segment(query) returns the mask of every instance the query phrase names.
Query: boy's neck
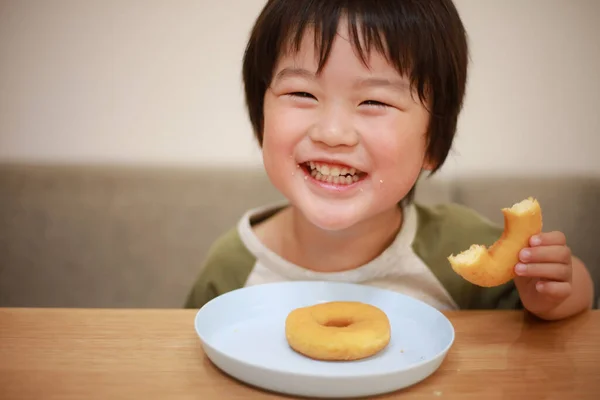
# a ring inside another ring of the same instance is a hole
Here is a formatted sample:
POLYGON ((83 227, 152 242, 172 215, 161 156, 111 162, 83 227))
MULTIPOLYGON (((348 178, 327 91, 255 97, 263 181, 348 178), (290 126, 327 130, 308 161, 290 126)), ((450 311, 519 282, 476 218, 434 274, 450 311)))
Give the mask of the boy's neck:
POLYGON ((295 207, 290 206, 273 217, 271 223, 257 230, 257 234, 265 245, 285 259, 295 264, 314 271, 323 272, 337 272, 354 269, 371 261, 384 251, 394 240, 401 227, 403 218, 401 207, 396 207, 374 217, 342 232, 332 232, 323 230, 313 225, 295 207))

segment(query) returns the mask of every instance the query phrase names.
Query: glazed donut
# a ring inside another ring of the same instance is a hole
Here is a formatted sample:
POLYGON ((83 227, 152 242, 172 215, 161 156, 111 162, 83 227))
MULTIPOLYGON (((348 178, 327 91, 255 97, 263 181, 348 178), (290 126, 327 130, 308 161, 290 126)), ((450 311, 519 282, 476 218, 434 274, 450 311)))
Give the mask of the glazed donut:
POLYGON ((529 240, 531 236, 540 233, 542 229, 542 214, 540 205, 536 199, 530 197, 520 202, 515 204, 510 208, 503 208, 502 212, 504 216, 504 230, 500 238, 488 249, 484 246, 475 244, 468 249, 455 256, 451 254, 448 259, 454 271, 471 283, 483 287, 490 287, 502 285, 515 277, 514 268, 519 261, 519 252, 524 248, 529 246, 529 240))
POLYGON ((298 308, 288 314, 285 324, 285 332, 287 341, 291 348, 297 352, 312 359, 330 361, 346 361, 362 359, 376 354, 385 348, 390 341, 391 329, 388 317, 382 310, 374 306, 359 302, 343 301, 316 304, 316 305, 298 308))

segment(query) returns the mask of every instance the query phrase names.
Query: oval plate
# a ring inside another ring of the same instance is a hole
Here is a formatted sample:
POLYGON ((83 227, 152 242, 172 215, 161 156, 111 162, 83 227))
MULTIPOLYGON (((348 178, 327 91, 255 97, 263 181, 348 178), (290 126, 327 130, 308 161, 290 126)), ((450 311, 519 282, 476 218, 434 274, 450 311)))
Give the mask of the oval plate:
POLYGON ((325 282, 284 282, 265 284, 243 288, 226 293, 205 304, 196 314, 195 328, 207 357, 223 372, 252 386, 289 395, 328 398, 344 398, 379 395, 405 388, 423 380, 438 369, 454 342, 455 332, 451 323, 440 311, 418 300, 395 292, 357 284, 325 282), (392 334, 389 345, 378 354, 366 359, 347 362, 332 362, 312 360, 293 351, 285 339, 285 320, 289 312, 296 308, 329 301, 359 301, 377 306, 387 314, 390 321, 392 334))

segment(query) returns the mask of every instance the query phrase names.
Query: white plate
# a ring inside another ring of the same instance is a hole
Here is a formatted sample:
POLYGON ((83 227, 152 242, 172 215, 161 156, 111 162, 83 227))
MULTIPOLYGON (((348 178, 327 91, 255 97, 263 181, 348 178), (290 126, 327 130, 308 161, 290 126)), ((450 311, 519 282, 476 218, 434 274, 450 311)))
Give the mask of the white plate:
POLYGON ((195 319, 195 329, 201 340, 206 355, 219 369, 245 383, 271 391, 292 395, 316 397, 343 398, 375 395, 395 391, 412 385, 426 378, 437 370, 454 342, 455 332, 449 320, 438 310, 416 299, 390 291, 355 284, 324 282, 286 282, 258 285, 240 289, 226 293, 210 301, 199 310, 195 319), (329 301, 359 301, 377 306, 387 314, 391 324, 392 336, 387 348, 371 358, 349 362, 329 362, 312 360, 295 352, 288 346, 285 336, 285 320, 289 312, 296 308, 329 301))

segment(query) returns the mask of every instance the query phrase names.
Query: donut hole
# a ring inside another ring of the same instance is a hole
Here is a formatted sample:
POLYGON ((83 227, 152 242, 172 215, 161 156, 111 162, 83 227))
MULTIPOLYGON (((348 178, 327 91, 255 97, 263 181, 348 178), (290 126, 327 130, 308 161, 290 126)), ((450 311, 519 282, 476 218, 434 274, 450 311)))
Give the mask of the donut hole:
POLYGON ((333 327, 342 328, 350 326, 353 322, 351 319, 345 318, 337 318, 335 319, 331 319, 326 321, 323 325, 327 327, 333 327))

